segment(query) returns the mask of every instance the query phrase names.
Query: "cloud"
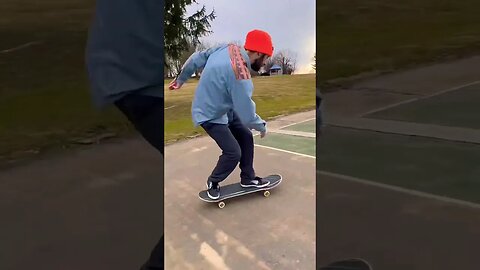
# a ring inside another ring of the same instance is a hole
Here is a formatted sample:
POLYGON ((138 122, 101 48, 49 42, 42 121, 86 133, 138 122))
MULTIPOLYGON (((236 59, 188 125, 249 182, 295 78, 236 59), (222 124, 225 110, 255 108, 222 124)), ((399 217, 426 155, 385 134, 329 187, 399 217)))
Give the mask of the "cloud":
POLYGON ((272 37, 274 45, 276 51, 287 49, 297 53, 297 65, 302 72, 307 72, 311 70, 312 58, 315 52, 315 1, 309 0, 284 0, 280 1, 266 0, 244 0, 240 1, 222 0, 200 0, 198 5, 193 4, 186 10, 190 13, 204 5, 210 11, 215 8, 217 17, 212 23, 211 30, 215 32, 202 39, 208 43, 212 44, 236 41, 244 42, 246 34, 253 29, 260 29, 269 32, 272 37))

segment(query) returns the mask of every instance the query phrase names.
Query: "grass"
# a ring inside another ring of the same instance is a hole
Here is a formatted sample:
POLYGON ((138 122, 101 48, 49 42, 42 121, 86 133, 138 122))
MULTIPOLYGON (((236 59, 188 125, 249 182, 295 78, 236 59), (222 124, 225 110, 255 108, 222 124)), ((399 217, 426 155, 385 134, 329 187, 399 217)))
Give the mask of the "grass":
POLYGON ((0 155, 2 160, 14 159, 34 153, 38 153, 52 147, 58 147, 62 148, 69 147, 73 144, 78 143, 81 139, 97 137, 101 134, 113 133, 117 135, 127 134, 131 129, 130 125, 115 110, 111 109, 104 113, 99 112, 90 108, 88 96, 81 92, 64 87, 64 91, 48 90, 40 91, 24 95, 18 95, 0 100, 0 155))
MULTIPOLYGON (((51 149, 61 149, 73 147, 78 138, 95 138, 106 133, 112 133, 119 137, 128 136, 136 133, 126 119, 115 108, 111 107, 104 111, 96 111, 91 102, 84 59, 86 39, 95 1, 69 0, 65 1, 55 0, 36 1, 28 0, 3 0, 0 12, 0 51, 8 50, 26 44, 30 45, 20 49, 0 54, 0 133, 0 165, 8 161, 33 156, 51 149)), ((314 107, 313 97, 314 77, 298 77, 293 81, 277 79, 270 89, 268 81, 256 79, 257 88, 255 97, 262 116, 266 118, 314 107), (309 89, 299 89, 307 85, 309 89), (305 94, 308 90, 312 94, 305 94)), ((171 95, 167 92, 166 107, 174 103, 176 108, 166 111, 166 140, 178 140, 198 133, 192 126, 190 115, 191 96, 193 89, 191 84, 182 91, 171 95)))
POLYGON ((427 138, 387 134, 368 131, 362 131, 340 128, 326 127, 321 139, 318 144, 321 153, 317 158, 317 169, 352 176, 430 193, 480 203, 478 192, 480 185, 480 169, 477 164, 480 159, 480 145, 444 141, 427 138))
POLYGON ((132 129, 126 120, 113 107, 103 112, 98 111, 92 106, 84 61, 84 54, 86 39, 94 4, 93 0, 84 1, 76 0, 63 1, 57 0, 34 1, 22 0, 3 0, 0 12, 0 52, 30 43, 31 45, 21 49, 0 53, 0 165, 7 161, 31 156, 52 148, 61 149, 71 147, 73 141, 81 137, 95 137, 101 134, 112 132, 120 136, 130 134, 132 129))
MULTIPOLYGON (((86 39, 95 1, 67 0, 69 1, 49 0, 38 2, 27 0, 4 0, 0 13, 0 51, 6 50, 30 43, 27 47, 0 54, 0 134, 0 163, 37 154, 53 148, 59 149, 70 148, 78 138, 93 138, 106 133, 112 133, 120 137, 136 134, 126 119, 113 106, 104 111, 96 111, 91 102, 84 60, 86 39)), ((279 115, 303 110, 314 107, 313 91, 315 83, 314 75, 304 77, 255 79, 256 90, 255 95, 260 115, 267 119, 279 115)), ((166 106, 175 104, 174 108, 166 111, 166 140, 170 142, 200 133, 193 128, 190 115, 190 107, 194 84, 190 84, 180 92, 166 94, 166 106)))
MULTIPOLYGON (((96 136, 110 131, 122 137, 134 133, 127 121, 113 108, 103 112, 96 111, 91 105, 84 63, 84 47, 95 0, 2 0, 0 12, 0 52, 26 44, 32 44, 22 49, 0 54, 0 162, 43 151, 52 147, 68 147, 72 138, 96 136)), ((480 18, 476 12, 480 7, 480 2, 475 0, 453 1, 423 0, 408 0, 400 2, 391 0, 362 1, 324 0, 317 5, 318 67, 322 81, 377 70, 389 70, 431 61, 446 56, 460 56, 478 52, 480 48, 480 18)), ((313 95, 306 94, 315 79, 302 80, 295 76, 289 81, 285 78, 255 79, 255 98, 261 115, 267 119, 279 114, 285 114, 310 108, 313 103, 313 95), (269 79, 273 80, 274 85, 270 85, 269 79)), ((200 133, 199 129, 193 129, 189 116, 192 88, 167 96, 166 104, 174 107, 166 112, 166 138, 169 142, 200 133)))
MULTIPOLYGON (((280 115, 284 115, 316 108, 315 107, 315 74, 308 74, 306 75, 260 77, 253 78, 254 88, 254 100, 257 106, 257 112, 263 119, 267 120, 280 115)), ((165 108, 167 108, 165 114, 165 139, 167 143, 172 142, 190 136, 204 134, 203 129, 199 128, 194 128, 191 118, 191 103, 193 99, 194 91, 199 81, 191 80, 179 91, 173 91, 165 90, 165 108)))
POLYGON ((361 73, 395 70, 429 62, 480 53, 480 17, 477 12, 480 8, 480 1, 472 0, 457 1, 435 0, 407 0, 403 1, 383 0, 349 1, 345 0, 324 0, 317 3, 317 38, 318 72, 320 79, 324 84, 328 80, 357 75, 361 73))

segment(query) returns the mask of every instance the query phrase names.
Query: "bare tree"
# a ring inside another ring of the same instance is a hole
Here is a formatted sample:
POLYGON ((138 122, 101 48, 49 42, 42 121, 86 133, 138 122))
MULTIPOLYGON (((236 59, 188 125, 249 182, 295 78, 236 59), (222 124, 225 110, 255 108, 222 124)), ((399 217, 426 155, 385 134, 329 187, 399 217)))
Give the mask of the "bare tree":
POLYGON ((264 70, 267 72, 269 72, 271 68, 275 63, 275 55, 274 57, 270 57, 267 61, 264 67, 264 70))
POLYGON ((187 42, 186 50, 181 51, 178 57, 174 58, 170 56, 166 55, 165 63, 166 65, 166 71, 165 73, 166 77, 170 78, 178 76, 182 69, 183 65, 192 54, 196 51, 196 47, 193 42, 192 43, 189 39, 187 42))
MULTIPOLYGON (((213 47, 210 43, 206 42, 202 42, 198 44, 197 43, 196 50, 194 51, 198 52, 206 50, 213 47)), ((196 79, 200 79, 201 74, 203 70, 204 69, 197 69, 199 70, 195 70, 195 77, 196 79)))
POLYGON ((293 60, 292 58, 292 61, 288 70, 289 74, 288 72, 289 75, 294 74, 295 74, 295 72, 297 69, 297 63, 296 56, 293 60))
POLYGON ((275 64, 279 65, 282 69, 282 73, 290 75, 294 73, 296 69, 297 59, 297 54, 295 53, 290 50, 282 50, 277 53, 272 57, 271 62, 267 62, 267 64, 271 64, 268 69, 275 64))

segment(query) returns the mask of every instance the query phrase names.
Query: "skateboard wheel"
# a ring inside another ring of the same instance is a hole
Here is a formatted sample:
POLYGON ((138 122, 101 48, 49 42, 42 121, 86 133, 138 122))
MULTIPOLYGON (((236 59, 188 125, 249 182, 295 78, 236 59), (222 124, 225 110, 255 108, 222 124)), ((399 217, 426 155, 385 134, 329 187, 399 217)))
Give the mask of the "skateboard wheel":
POLYGON ((271 193, 267 190, 268 191, 264 191, 263 195, 265 196, 263 197, 268 197, 270 194, 271 193))
POLYGON ((223 201, 218 203, 218 207, 222 209, 223 208, 225 207, 225 203, 223 201))

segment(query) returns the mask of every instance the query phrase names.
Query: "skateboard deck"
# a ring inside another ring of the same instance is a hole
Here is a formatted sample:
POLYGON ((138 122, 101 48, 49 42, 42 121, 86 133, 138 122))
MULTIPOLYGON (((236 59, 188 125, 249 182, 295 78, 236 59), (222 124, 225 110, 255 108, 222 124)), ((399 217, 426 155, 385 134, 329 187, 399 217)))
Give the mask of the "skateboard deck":
POLYGON ((199 198, 206 202, 214 202, 219 204, 217 205, 221 208, 225 207, 225 203, 224 200, 256 192, 263 191, 263 195, 267 198, 270 194, 270 189, 274 188, 280 184, 282 180, 282 176, 277 174, 275 175, 270 175, 264 178, 265 179, 270 181, 270 184, 268 186, 261 188, 250 187, 248 188, 241 187, 239 182, 222 186, 220 186, 220 197, 217 199, 212 199, 208 197, 206 190, 199 192, 199 198))
POLYGON ((372 270, 372 268, 370 264, 366 261, 362 259, 356 258, 354 259, 350 259, 334 262, 326 266, 321 267, 320 270, 372 270))

